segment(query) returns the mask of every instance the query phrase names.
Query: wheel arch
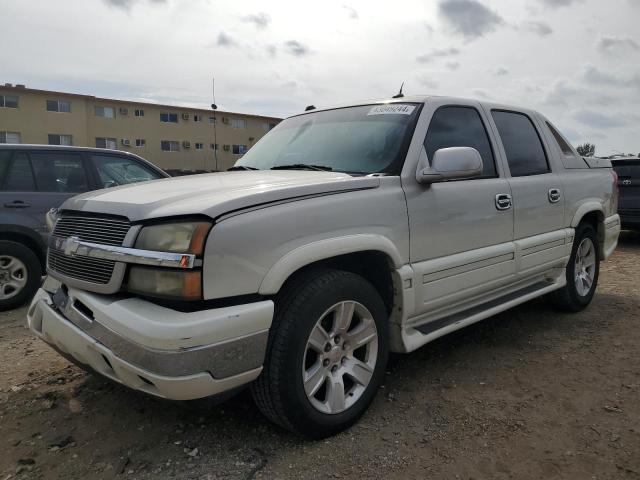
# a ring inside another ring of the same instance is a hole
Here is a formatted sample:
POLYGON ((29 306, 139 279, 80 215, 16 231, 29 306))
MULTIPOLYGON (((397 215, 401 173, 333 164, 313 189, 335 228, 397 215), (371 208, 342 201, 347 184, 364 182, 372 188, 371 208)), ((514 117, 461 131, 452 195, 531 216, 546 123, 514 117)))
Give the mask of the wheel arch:
POLYGON ((21 244, 31 249, 36 255, 44 272, 46 268, 46 247, 44 242, 40 235, 28 228, 17 225, 2 225, 0 228, 0 240, 11 241, 21 244))
POLYGON ((604 222, 605 218, 605 215, 601 204, 597 202, 588 202, 579 208, 574 215, 571 225, 572 228, 576 228, 580 223, 588 223, 594 228, 597 234, 598 248, 600 254, 600 258, 604 258, 605 226, 604 222))

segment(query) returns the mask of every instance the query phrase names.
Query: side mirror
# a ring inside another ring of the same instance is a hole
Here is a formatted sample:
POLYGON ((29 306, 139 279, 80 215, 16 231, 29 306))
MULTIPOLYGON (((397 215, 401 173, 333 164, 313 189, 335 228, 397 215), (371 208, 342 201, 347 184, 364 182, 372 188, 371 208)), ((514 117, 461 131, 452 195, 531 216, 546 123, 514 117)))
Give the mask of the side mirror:
POLYGON ((483 164, 481 155, 475 148, 467 147, 450 147, 437 150, 434 154, 431 162, 431 166, 423 169, 418 172, 417 179, 419 183, 428 184, 441 181, 457 179, 469 179, 481 176, 483 168, 483 164))

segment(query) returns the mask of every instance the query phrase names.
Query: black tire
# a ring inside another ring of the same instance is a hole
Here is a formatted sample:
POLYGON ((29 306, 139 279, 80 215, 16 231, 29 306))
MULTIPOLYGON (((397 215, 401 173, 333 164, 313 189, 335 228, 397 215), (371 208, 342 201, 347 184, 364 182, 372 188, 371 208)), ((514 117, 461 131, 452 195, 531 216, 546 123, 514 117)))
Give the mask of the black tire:
POLYGON ((17 259, 25 265, 27 273, 27 281, 24 287, 14 295, 6 299, 0 299, 0 311, 12 309, 23 304, 31 299, 41 284, 42 270, 40 262, 36 254, 29 248, 17 242, 1 240, 0 243, 0 257, 5 256, 13 257, 17 259))
POLYGON ((599 253, 597 234, 593 226, 587 223, 582 223, 577 226, 571 255, 565 272, 567 284, 561 289, 553 292, 552 297, 554 303, 556 307, 564 311, 573 312, 579 312, 586 308, 592 300, 596 289, 599 276, 600 252, 599 253), (575 269, 577 250, 584 239, 590 239, 593 245, 595 254, 595 271, 590 289, 586 295, 581 295, 576 287, 575 274, 575 269))
POLYGON ((353 425, 367 409, 374 397, 383 379, 388 356, 389 335, 388 330, 388 316, 384 303, 376 290, 367 280, 356 274, 339 270, 317 269, 302 274, 289 283, 277 297, 274 319, 270 332, 263 372, 251 388, 254 401, 265 416, 275 423, 291 431, 314 439, 318 439, 333 435, 353 425), (371 313, 377 332, 378 346, 376 363, 370 381, 355 402, 343 412, 330 414, 321 412, 313 406, 305 393, 301 369, 310 333, 325 311, 341 301, 356 301, 371 313))

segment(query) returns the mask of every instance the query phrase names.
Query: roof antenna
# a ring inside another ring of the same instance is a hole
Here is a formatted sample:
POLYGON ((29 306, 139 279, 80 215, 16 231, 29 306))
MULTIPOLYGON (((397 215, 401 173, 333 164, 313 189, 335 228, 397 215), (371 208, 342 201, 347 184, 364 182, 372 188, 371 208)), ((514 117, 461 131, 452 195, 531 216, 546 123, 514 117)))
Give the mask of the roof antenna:
POLYGON ((306 107, 305 108, 304 112, 314 110, 317 108, 313 105, 309 105, 306 107))
POLYGON ((403 92, 403 88, 404 82, 402 82, 399 92, 391 98, 403 98, 404 96, 403 92))

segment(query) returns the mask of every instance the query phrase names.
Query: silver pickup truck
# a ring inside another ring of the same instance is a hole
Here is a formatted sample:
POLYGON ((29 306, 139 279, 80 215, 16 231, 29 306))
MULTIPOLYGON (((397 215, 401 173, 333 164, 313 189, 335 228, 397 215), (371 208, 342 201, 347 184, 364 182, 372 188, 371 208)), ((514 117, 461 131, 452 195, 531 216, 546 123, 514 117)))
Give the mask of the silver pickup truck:
POLYGON ((617 179, 607 160, 581 158, 552 124, 541 114, 525 109, 455 98, 437 97, 408 97, 309 111, 281 122, 227 172, 162 180, 79 195, 63 203, 49 242, 47 266, 49 275, 28 309, 29 328, 63 355, 129 387, 168 399, 187 400, 228 392, 249 384, 258 407, 269 419, 286 428, 318 439, 352 425, 366 410, 383 380, 388 352, 410 352, 438 337, 544 294, 562 309, 578 312, 590 304, 597 285, 599 265, 616 248, 620 225, 617 209, 617 179))

